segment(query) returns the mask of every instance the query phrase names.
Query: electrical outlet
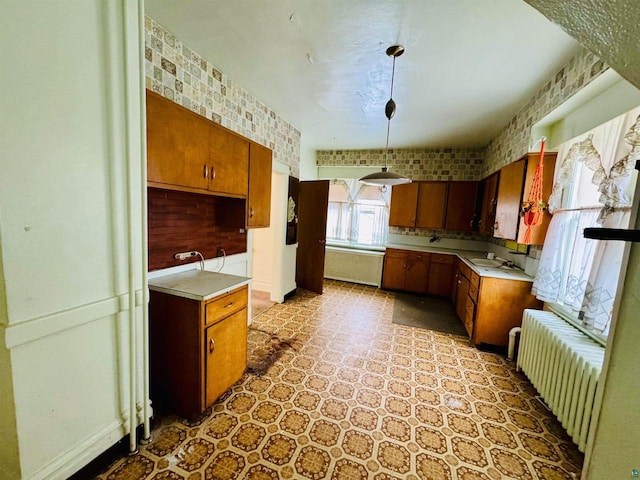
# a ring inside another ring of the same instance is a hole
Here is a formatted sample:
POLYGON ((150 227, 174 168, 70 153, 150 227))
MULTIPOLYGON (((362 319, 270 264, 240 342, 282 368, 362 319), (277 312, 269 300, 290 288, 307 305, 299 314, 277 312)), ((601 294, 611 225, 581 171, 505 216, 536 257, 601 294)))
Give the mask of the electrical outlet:
POLYGON ((192 251, 188 252, 176 253, 174 256, 175 259, 180 260, 184 260, 186 259, 197 255, 197 252, 195 251, 192 251))
POLYGON ((221 247, 218 247, 217 249, 216 256, 225 256, 226 254, 225 250, 221 247))

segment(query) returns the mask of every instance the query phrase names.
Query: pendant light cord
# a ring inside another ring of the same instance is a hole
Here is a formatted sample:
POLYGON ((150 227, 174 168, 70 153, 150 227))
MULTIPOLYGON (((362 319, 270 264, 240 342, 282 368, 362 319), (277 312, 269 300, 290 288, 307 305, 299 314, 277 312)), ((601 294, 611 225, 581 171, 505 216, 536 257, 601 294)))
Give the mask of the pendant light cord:
MULTIPOLYGON (((390 133, 390 124, 392 115, 389 115, 388 118, 387 132, 386 136, 385 157, 385 169, 387 169, 388 146, 390 133)), ((395 72, 395 68, 396 56, 393 56, 392 76, 391 83, 390 96, 390 100, 393 100, 393 92, 395 72)))

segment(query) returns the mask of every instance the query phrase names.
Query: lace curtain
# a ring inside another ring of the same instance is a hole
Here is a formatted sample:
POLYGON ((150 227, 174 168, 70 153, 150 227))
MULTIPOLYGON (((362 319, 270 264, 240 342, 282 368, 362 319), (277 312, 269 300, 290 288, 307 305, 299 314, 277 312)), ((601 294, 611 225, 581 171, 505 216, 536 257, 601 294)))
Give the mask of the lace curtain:
POLYGON ((327 225, 327 237, 328 241, 343 242, 365 245, 383 245, 387 242, 390 192, 375 186, 362 185, 355 179, 332 179, 330 186, 327 225))
POLYGON ((572 310, 586 328, 605 337, 608 333, 625 247, 624 242, 591 240, 583 238, 583 229, 589 227, 628 228, 630 224, 631 204, 637 175, 634 169, 636 160, 640 158, 640 107, 625 114, 561 145, 558 154, 562 161, 555 173, 554 188, 549 200, 549 209, 553 214, 544 245, 532 292, 543 301, 562 305, 572 310))

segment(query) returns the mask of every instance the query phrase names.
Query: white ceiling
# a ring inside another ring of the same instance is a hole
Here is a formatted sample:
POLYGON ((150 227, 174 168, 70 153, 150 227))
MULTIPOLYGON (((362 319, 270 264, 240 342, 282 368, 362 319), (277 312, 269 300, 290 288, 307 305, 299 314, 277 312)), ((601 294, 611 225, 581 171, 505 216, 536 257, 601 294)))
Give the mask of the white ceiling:
POLYGON ((390 148, 428 147, 463 147, 484 146, 496 135, 537 90, 575 54, 579 47, 575 41, 524 1, 513 0, 145 0, 145 12, 227 75, 231 80, 250 92, 301 131, 306 146, 315 149, 384 148, 386 133, 385 104, 389 97, 392 61, 384 52, 388 46, 397 43, 404 45, 407 51, 397 59, 394 93, 398 111, 391 122, 390 148))

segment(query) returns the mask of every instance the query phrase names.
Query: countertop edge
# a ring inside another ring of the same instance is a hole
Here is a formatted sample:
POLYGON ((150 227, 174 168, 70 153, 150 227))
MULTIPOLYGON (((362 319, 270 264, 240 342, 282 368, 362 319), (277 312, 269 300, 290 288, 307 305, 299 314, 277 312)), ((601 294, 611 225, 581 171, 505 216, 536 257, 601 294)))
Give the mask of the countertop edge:
POLYGON ((218 296, 251 283, 251 278, 212 272, 202 272, 200 275, 204 274, 203 279, 198 279, 188 278, 194 276, 194 271, 189 271, 172 274, 154 279, 155 283, 149 282, 149 290, 189 299, 202 302, 207 301, 218 296), (189 283, 198 283, 198 288, 208 282, 210 288, 204 288, 206 293, 199 292, 198 289, 189 288, 189 283), (187 280, 181 282, 186 276, 187 280), (173 285, 170 283, 178 283, 173 285))
POLYGON ((429 253, 434 253, 454 255, 458 257, 464 264, 481 277, 485 277, 533 283, 534 278, 528 275, 522 270, 499 270, 494 268, 484 267, 479 267, 473 264, 468 257, 478 258, 487 256, 487 251, 480 251, 456 249, 450 249, 439 247, 435 247, 414 245, 388 244, 385 248, 392 249, 414 251, 429 253))

